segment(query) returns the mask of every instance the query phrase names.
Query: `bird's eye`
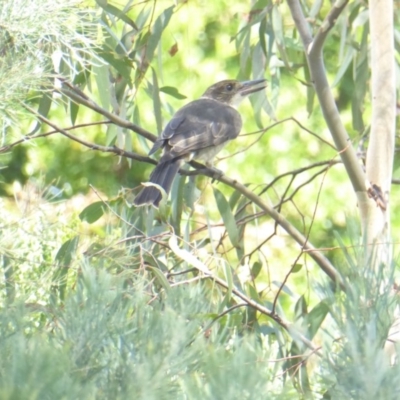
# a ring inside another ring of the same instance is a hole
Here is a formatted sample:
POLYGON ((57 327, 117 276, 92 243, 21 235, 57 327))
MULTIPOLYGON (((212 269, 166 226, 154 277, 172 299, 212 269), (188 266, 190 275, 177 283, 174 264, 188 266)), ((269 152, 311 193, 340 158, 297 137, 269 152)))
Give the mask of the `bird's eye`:
POLYGON ((233 84, 227 84, 226 87, 227 92, 228 91, 232 91, 233 89, 233 84))

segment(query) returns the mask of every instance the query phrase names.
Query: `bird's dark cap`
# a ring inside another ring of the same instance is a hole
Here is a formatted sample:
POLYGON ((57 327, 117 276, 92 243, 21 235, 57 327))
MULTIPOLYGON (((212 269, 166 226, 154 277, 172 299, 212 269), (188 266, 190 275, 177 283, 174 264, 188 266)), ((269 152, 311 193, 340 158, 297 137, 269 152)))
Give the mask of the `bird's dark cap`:
POLYGON ((244 81, 240 82, 242 87, 240 88, 240 92, 241 96, 246 96, 258 91, 259 91, 267 87, 267 80, 265 79, 258 79, 256 80, 244 81))

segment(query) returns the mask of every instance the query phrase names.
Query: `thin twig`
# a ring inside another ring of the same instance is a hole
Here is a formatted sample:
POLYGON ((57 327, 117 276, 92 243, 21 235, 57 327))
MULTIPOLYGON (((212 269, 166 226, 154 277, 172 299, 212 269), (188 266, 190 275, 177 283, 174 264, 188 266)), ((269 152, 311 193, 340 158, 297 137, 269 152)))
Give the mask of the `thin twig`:
MULTIPOLYGON (((22 138, 12 143, 2 147, 0 147, 0 153, 3 153, 8 151, 12 148, 22 143, 24 143, 33 140, 45 137, 47 137, 56 133, 59 133, 59 130, 53 130, 51 131, 33 136, 28 136, 26 135, 22 138)), ((108 124, 112 121, 97 121, 99 122, 84 123, 75 125, 64 129, 67 131, 78 129, 84 127, 92 126, 97 125, 108 124)))

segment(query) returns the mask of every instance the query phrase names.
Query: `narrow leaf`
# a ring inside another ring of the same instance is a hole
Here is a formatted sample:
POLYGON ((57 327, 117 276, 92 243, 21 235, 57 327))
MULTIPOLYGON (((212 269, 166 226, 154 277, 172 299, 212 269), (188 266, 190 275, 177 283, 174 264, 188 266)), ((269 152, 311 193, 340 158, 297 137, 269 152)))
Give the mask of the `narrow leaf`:
POLYGON ((253 279, 256 279, 261 271, 262 267, 262 264, 260 262, 256 261, 253 265, 251 269, 251 275, 253 279))
POLYGON ((72 101, 69 102, 70 106, 70 116, 72 125, 76 125, 75 124, 79 110, 79 105, 72 101))
POLYGON ((332 84, 332 87, 336 86, 339 82, 345 73, 353 59, 356 52, 355 48, 349 47, 347 52, 340 66, 338 71, 332 84))
POLYGON ((60 299, 64 300, 66 291, 67 283, 67 277, 70 265, 72 261, 75 256, 79 241, 79 236, 75 236, 75 237, 64 242, 58 251, 55 259, 57 262, 57 268, 55 272, 53 277, 52 296, 54 296, 58 293, 60 299))
POLYGON ((159 90, 175 98, 180 99, 186 99, 187 97, 179 92, 177 88, 169 86, 164 86, 159 89, 159 90))
POLYGON ((85 221, 89 223, 90 224, 95 222, 100 218, 101 218, 104 213, 104 209, 105 205, 103 201, 100 201, 93 203, 88 206, 79 214, 79 218, 83 221, 85 221))
POLYGON ((277 5, 273 5, 275 6, 272 9, 272 20, 273 30, 275 35, 276 41, 279 45, 284 46, 284 42, 283 25, 282 18, 281 14, 277 5))
POLYGON ((304 295, 302 295, 298 300, 295 305, 295 320, 299 320, 299 319, 307 314, 307 304, 304 295))
POLYGON ((173 10, 175 6, 171 6, 164 11, 157 19, 154 24, 152 28, 151 34, 147 43, 146 52, 146 60, 150 62, 153 57, 155 51, 161 38, 163 31, 168 24, 172 16, 173 10))
POLYGON ((123 11, 103 0, 96 0, 96 3, 101 7, 108 13, 120 19, 138 31, 139 30, 134 21, 127 16, 123 11))
POLYGON ((307 316, 308 327, 309 335, 309 339, 312 340, 319 329, 321 325, 329 311, 329 309, 326 303, 322 301, 313 308, 307 316))
POLYGON ((159 283, 167 292, 170 291, 171 288, 169 283, 165 276, 158 268, 152 267, 151 266, 149 267, 159 283))
POLYGON ((133 66, 132 60, 124 55, 119 55, 115 53, 109 49, 105 46, 100 50, 96 53, 113 67, 122 77, 126 79, 131 87, 131 73, 133 66))
POLYGON ((95 78, 96 80, 102 107, 108 111, 110 108, 110 90, 109 67, 105 65, 98 66, 94 66, 95 78))
POLYGON ((303 265, 303 264, 298 263, 294 265, 291 271, 291 273, 296 273, 300 271, 302 269, 303 265))
POLYGON ((156 73, 154 69, 152 69, 153 83, 153 91, 152 95, 153 101, 154 114, 156 122, 158 134, 162 131, 162 121, 161 106, 161 102, 160 98, 159 91, 158 81, 156 73))
MULTIPOLYGON (((47 117, 49 111, 51 107, 52 101, 52 96, 48 93, 44 93, 39 102, 38 111, 38 113, 44 117, 47 117)), ((34 134, 39 130, 41 126, 41 122, 38 122, 34 128, 29 134, 29 135, 33 135, 34 134)))
POLYGON ((65 266, 69 266, 72 260, 75 255, 76 251, 79 241, 79 236, 75 236, 75 237, 64 242, 58 251, 56 255, 55 259, 58 263, 59 264, 65 266))
POLYGON ((224 269, 226 281, 228 285, 228 289, 227 296, 228 300, 230 300, 232 292, 233 286, 233 279, 232 275, 231 266, 227 263, 225 263, 225 265, 224 269))
POLYGON ((217 189, 213 187, 214 195, 216 200, 217 206, 222 218, 229 237, 232 244, 235 247, 239 245, 239 235, 237 225, 231 210, 227 201, 223 194, 217 189))

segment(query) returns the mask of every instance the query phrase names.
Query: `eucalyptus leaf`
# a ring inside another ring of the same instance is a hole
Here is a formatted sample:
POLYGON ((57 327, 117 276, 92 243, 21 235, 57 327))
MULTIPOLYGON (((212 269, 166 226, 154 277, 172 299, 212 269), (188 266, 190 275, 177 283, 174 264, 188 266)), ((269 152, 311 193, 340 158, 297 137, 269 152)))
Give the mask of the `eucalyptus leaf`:
POLYGON ((223 194, 217 189, 213 187, 214 195, 216 200, 217 206, 223 220, 231 242, 234 247, 239 246, 239 237, 237 225, 231 210, 229 204, 223 194))

